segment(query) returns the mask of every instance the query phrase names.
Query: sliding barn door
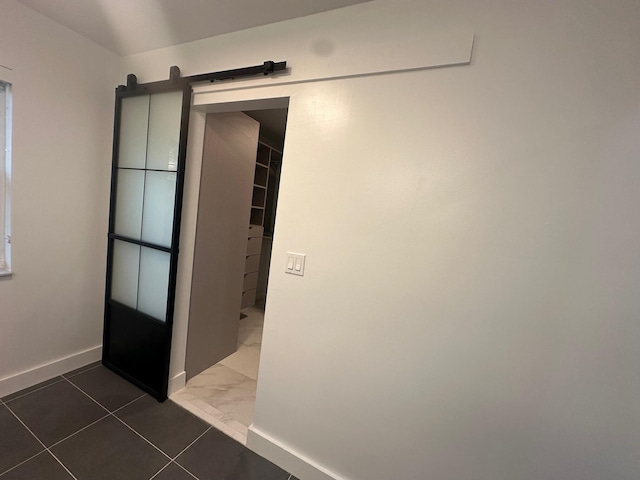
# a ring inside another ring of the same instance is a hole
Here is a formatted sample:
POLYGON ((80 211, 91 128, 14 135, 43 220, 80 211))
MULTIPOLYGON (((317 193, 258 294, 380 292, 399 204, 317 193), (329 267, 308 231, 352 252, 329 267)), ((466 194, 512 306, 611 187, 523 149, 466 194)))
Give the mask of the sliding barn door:
POLYGON ((161 400, 166 398, 167 392, 177 266, 179 231, 191 86, 133 90, 117 89, 116 102, 110 219, 109 224, 103 363, 110 368, 161 400))

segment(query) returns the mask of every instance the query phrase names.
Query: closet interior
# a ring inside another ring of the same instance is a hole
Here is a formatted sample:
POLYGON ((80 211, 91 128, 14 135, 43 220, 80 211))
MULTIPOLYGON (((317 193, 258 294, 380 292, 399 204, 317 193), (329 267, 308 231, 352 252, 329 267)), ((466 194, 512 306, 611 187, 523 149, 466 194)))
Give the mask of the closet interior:
POLYGON ((208 115, 201 181, 187 348, 187 385, 169 398, 239 441, 245 443, 247 428, 252 424, 269 274, 287 116, 287 108, 208 115))

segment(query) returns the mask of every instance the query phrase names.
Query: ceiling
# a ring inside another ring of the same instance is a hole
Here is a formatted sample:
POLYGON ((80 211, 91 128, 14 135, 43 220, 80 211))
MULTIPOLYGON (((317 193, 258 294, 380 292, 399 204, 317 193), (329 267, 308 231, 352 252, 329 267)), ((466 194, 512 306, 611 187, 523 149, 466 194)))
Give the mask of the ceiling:
POLYGON ((369 0, 18 0, 23 4, 119 55, 124 56, 263 25, 300 17, 364 2, 369 0))

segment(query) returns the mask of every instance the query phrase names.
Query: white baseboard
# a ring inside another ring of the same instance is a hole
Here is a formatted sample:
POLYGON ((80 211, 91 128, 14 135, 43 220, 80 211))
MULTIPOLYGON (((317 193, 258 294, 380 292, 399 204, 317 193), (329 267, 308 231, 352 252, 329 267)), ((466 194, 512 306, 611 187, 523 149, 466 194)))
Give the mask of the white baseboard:
POLYGON ((289 472, 298 478, 305 480, 348 480, 332 472, 305 456, 300 454, 290 447, 278 441, 251 425, 247 434, 247 447, 289 472))
POLYGON ((168 396, 169 396, 181 389, 185 387, 186 383, 186 371, 183 371, 169 379, 168 388, 168 396))
POLYGON ((102 353, 102 347, 101 345, 35 367, 20 373, 16 374, 0 379, 0 397, 8 395, 37 384, 86 365, 101 359, 102 353))

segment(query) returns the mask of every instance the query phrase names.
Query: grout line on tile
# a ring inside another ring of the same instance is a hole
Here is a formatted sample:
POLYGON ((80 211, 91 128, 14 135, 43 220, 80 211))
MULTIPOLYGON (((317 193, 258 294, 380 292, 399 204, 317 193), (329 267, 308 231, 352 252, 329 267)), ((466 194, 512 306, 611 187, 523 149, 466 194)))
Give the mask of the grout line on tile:
POLYGON ((197 480, 200 480, 196 476, 184 467, 178 463, 176 462, 172 462, 192 477, 197 480))
MULTIPOLYGON (((55 384, 59 383, 65 379, 64 377, 58 375, 59 379, 59 380, 56 381, 43 386, 23 394, 16 397, 12 398, 9 400, 7 400, 7 402, 11 402, 18 399, 22 398, 31 394, 37 392, 55 384)), ((2 402, 6 405, 4 401, 2 402)))
POLYGON ((61 375, 66 379, 72 378, 74 377, 85 373, 101 366, 102 366, 102 363, 99 363, 95 365, 79 372, 73 373, 73 374, 69 376, 69 372, 61 375))
POLYGON ((143 394, 136 398, 137 399, 132 400, 124 405, 118 408, 112 412, 110 413, 114 414, 118 412, 126 407, 139 400, 147 395, 148 394, 144 393, 143 394))
POLYGON ((147 394, 144 394, 121 407, 113 412, 111 412, 104 406, 92 397, 86 392, 69 380, 66 378, 64 379, 109 413, 103 417, 110 416, 114 418, 141 438, 152 446, 167 458, 171 460, 171 457, 150 441, 114 414, 115 412, 136 401, 147 394))
POLYGON ((177 458, 189 448, 197 441, 209 431, 212 427, 211 424, 204 432, 195 439, 186 447, 175 456, 172 460, 174 460, 177 458))
POLYGON ((103 416, 89 424, 66 437, 56 442, 49 447, 47 448, 52 448, 56 446, 62 442, 68 439, 85 430, 111 415, 108 413, 103 416))
POLYGON ((0 477, 29 461, 38 456, 44 453, 46 453, 46 447, 44 450, 40 451, 37 453, 17 464, 10 468, 2 472, 0 472, 0 477))
POLYGON ((47 446, 38 438, 35 434, 13 411, 8 405, 5 405, 10 412, 33 436, 42 446, 45 450, 48 450, 47 446))
POLYGON ((168 459, 171 460, 171 457, 150 441, 130 426, 125 422, 116 416, 117 415, 110 414, 110 415, 129 429, 141 438, 152 446, 168 459))
POLYGON ((153 480, 155 478, 163 471, 173 462, 170 461, 157 472, 151 477, 150 478, 149 480, 153 480))
POLYGON ((73 474, 62 462, 55 454, 48 449, 47 450, 54 458, 67 472, 74 480, 79 480, 73 474))
POLYGON ((98 405, 110 414, 111 414, 110 410, 104 406, 96 400, 90 395, 72 382, 68 379, 63 377, 65 380, 75 388, 81 392, 98 405))
POLYGON ((146 396, 148 394, 143 393, 138 397, 119 407, 112 412, 86 392, 72 382, 67 378, 63 378, 68 382, 100 406, 110 414, 114 414, 119 411, 137 401, 146 396))
POLYGON ((74 480, 78 480, 67 468, 57 457, 35 434, 13 411, 8 405, 7 407, 8 409, 21 424, 29 431, 40 444, 44 447, 45 451, 49 453, 69 474, 74 480))

